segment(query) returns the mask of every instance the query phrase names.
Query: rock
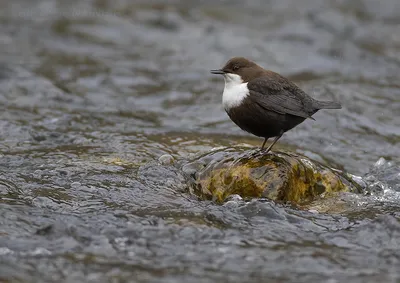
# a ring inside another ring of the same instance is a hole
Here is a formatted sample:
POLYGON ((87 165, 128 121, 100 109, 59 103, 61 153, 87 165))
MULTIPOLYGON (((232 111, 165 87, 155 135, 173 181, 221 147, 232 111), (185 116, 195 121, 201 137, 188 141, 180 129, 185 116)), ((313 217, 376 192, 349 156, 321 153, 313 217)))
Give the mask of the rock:
POLYGON ((211 152, 183 165, 182 170, 194 179, 192 186, 192 192, 204 200, 212 200, 222 204, 230 195, 238 195, 244 199, 259 198, 267 198, 275 201, 288 202, 301 205, 308 203, 321 196, 325 198, 338 192, 361 192, 361 187, 337 170, 332 169, 298 154, 286 152, 271 152, 267 154, 261 153, 257 150, 246 150, 228 148, 211 152))
POLYGON ((161 156, 160 156, 158 160, 160 164, 165 165, 171 165, 173 164, 175 160, 174 160, 173 156, 172 156, 169 154, 165 154, 161 156))

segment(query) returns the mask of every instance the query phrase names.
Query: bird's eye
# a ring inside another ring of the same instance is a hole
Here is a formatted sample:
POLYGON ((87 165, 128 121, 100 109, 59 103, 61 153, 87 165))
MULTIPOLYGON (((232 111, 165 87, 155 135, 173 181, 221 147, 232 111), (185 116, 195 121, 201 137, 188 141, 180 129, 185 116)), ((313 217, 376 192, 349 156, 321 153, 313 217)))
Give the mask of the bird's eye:
POLYGON ((238 65, 234 65, 233 68, 234 72, 235 71, 239 69, 239 66, 238 65))

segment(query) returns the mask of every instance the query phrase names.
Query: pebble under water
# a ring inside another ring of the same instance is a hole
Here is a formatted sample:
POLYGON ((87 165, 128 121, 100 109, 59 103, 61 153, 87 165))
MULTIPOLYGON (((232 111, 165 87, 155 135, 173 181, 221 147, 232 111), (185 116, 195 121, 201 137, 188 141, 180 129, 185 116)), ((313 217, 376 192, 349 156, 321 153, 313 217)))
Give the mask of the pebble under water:
POLYGON ((338 282, 400 282, 400 2, 396 0, 372 1, 289 0, 269 1, 197 1, 55 0, 18 0, 0 2, 0 282, 338 282), (340 101, 344 109, 319 111, 314 117, 317 121, 307 121, 284 135, 275 149, 294 151, 324 164, 347 172, 367 188, 364 194, 343 194, 342 199, 351 206, 347 211, 323 213, 315 209, 301 210, 264 199, 245 201, 234 197, 224 204, 198 200, 190 194, 182 171, 168 163, 175 161, 193 159, 216 148, 249 145, 257 148, 263 141, 243 132, 229 120, 221 105, 223 79, 210 75, 208 70, 218 68, 233 55, 249 57, 263 66, 287 76, 315 98, 340 101))

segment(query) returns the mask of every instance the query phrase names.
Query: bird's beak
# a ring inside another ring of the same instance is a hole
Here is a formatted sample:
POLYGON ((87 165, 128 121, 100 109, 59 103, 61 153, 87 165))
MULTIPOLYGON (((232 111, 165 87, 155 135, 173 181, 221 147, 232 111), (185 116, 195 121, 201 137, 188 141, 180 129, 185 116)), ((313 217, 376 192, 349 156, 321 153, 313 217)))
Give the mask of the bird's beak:
POLYGON ((213 74, 221 74, 222 75, 226 73, 224 71, 220 69, 215 69, 217 70, 211 70, 210 72, 213 74))

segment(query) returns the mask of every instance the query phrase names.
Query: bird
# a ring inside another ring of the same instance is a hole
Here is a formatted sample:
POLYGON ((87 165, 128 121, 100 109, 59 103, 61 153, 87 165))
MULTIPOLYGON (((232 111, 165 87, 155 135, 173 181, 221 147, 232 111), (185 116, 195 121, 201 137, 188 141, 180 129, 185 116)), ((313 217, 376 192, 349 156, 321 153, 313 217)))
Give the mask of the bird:
POLYGON ((222 96, 222 103, 225 110, 231 120, 240 128, 245 131, 258 137, 265 138, 259 151, 263 151, 266 144, 269 138, 274 137, 272 142, 265 152, 268 153, 284 133, 292 129, 307 119, 316 120, 311 116, 322 109, 342 109, 341 103, 334 101, 320 101, 313 98, 306 93, 295 84, 285 77, 275 72, 263 68, 254 62, 244 57, 233 57, 227 61, 225 65, 220 69, 211 70, 210 73, 224 76, 225 85, 222 96))

